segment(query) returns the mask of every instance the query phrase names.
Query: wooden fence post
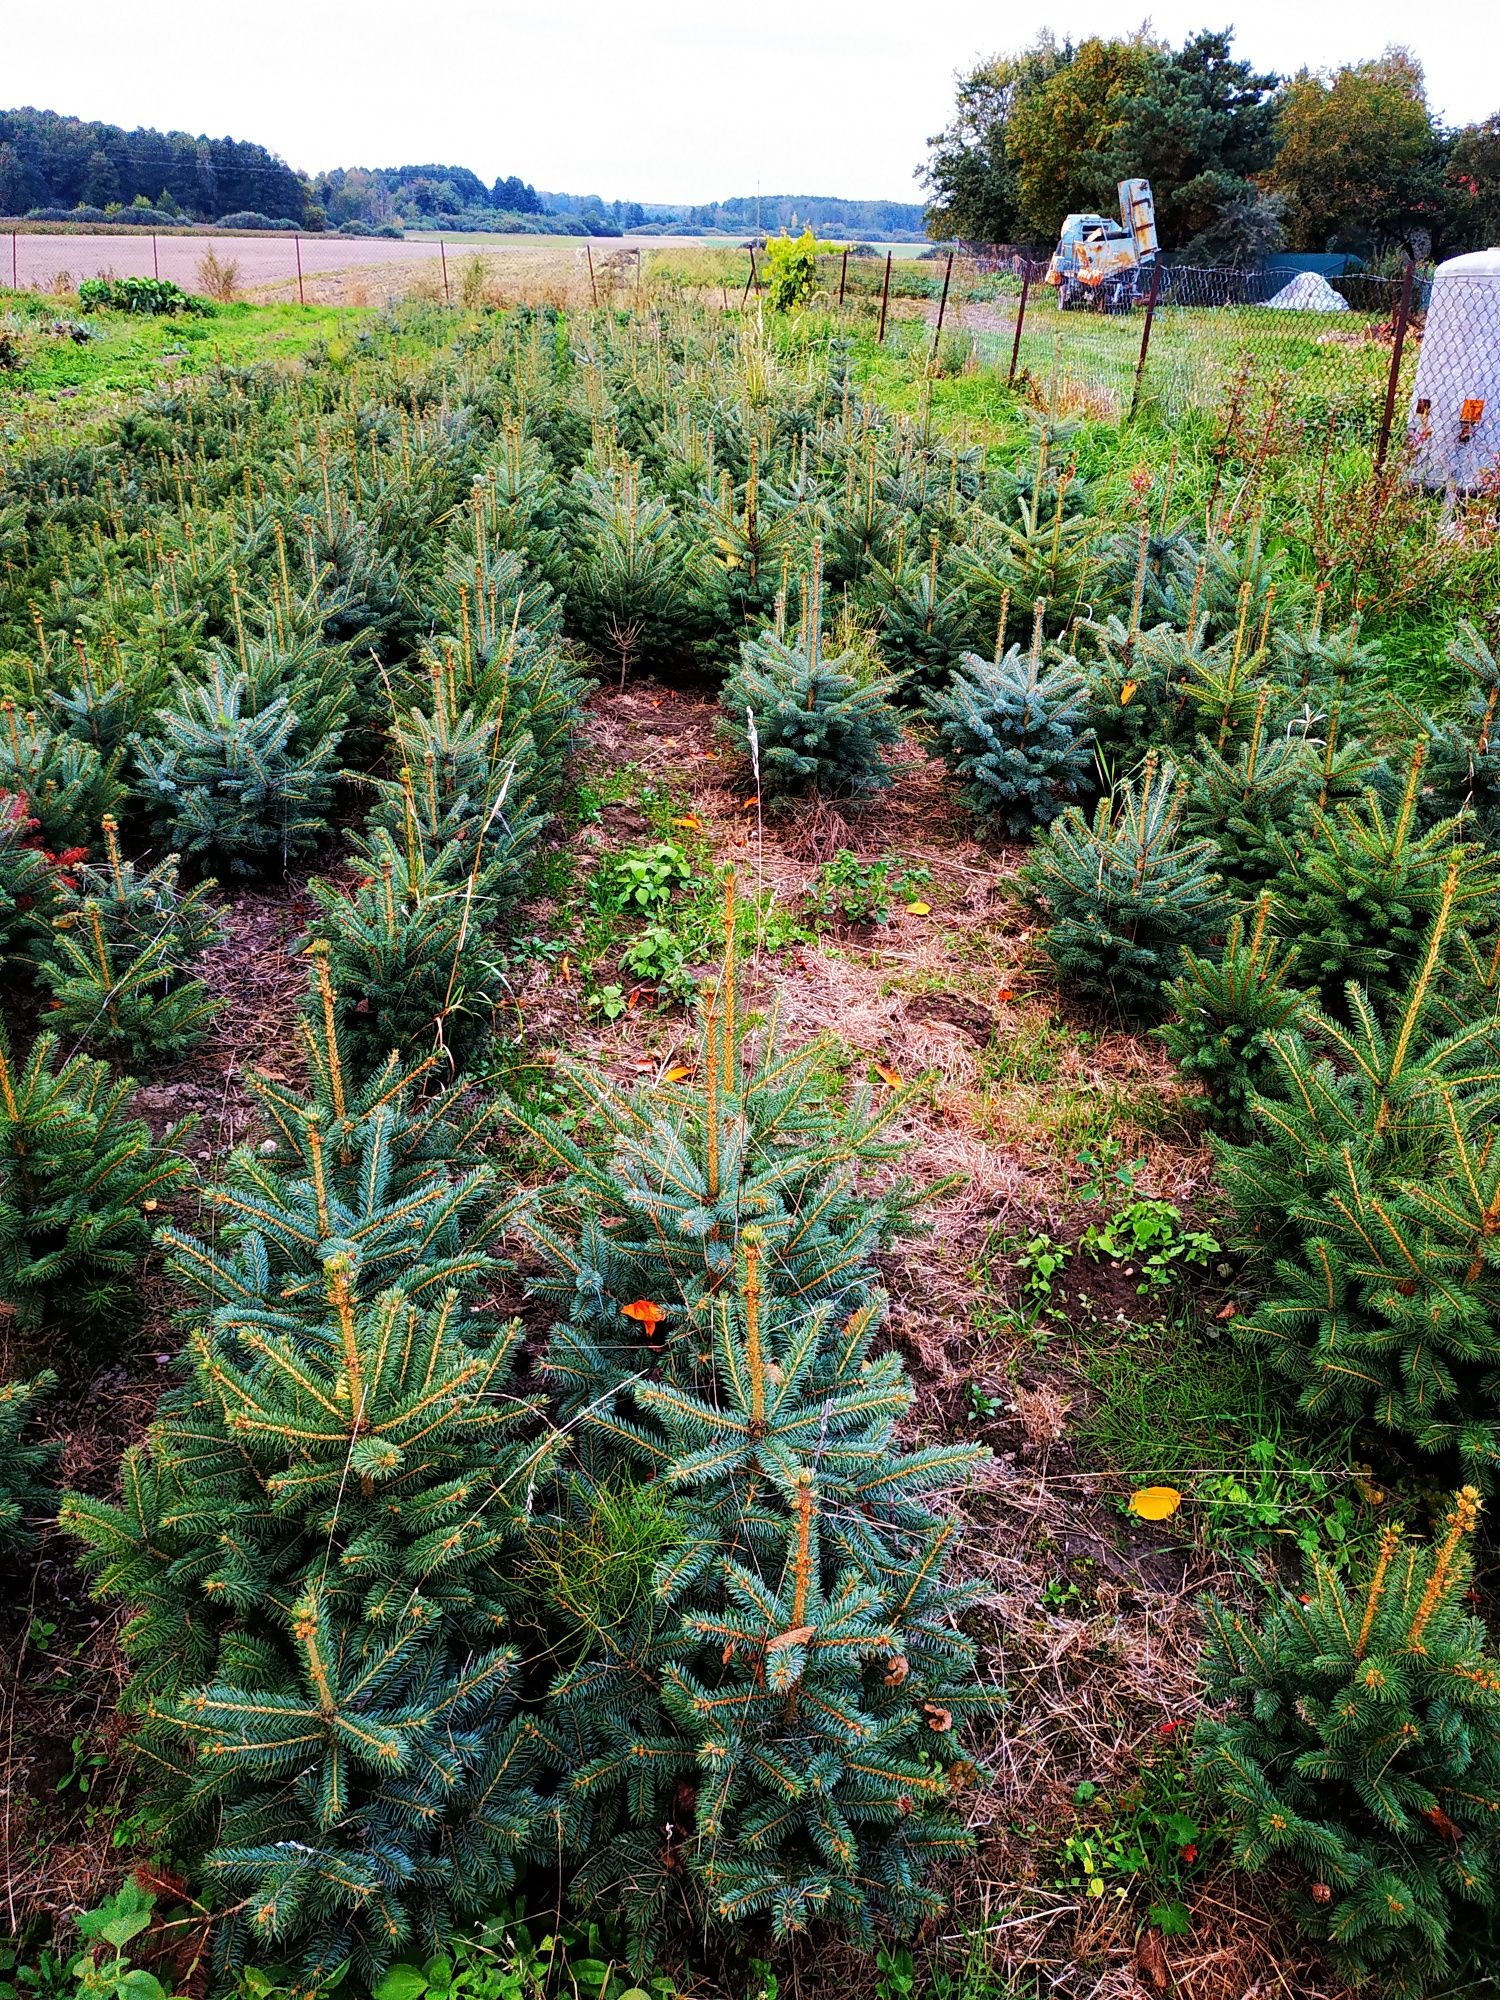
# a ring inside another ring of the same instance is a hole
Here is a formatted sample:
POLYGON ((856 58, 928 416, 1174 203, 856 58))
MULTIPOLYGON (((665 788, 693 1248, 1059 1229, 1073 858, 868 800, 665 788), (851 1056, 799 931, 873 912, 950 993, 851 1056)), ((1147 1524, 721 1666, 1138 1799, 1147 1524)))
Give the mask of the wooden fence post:
POLYGON ((1409 256, 1404 271, 1394 330, 1392 351, 1382 415, 1374 458, 1374 469, 1378 473, 1383 470, 1389 446, 1406 332, 1409 321, 1414 282, 1415 262, 1409 256))
POLYGON ((951 252, 948 255, 929 364, 929 373, 936 364, 948 297, 955 253, 951 252))
POLYGON ((451 297, 448 270, 446 260, 446 249, 444 240, 440 238, 440 250, 445 304, 451 304, 451 297))
POLYGON ((12 290, 19 290, 17 275, 17 231, 12 229, 12 290))
POLYGON ((1033 267, 1029 257, 1025 263, 1023 273, 1023 285, 1016 318, 1012 352, 1007 380, 1007 388, 1013 385, 1017 371, 1022 332, 1032 280, 1033 267))
POLYGON ((1127 421, 1134 420, 1142 388, 1155 312, 1160 293, 1162 266, 1159 256, 1153 266, 1151 288, 1148 298, 1141 342, 1127 421))
POLYGON ((886 325, 892 258, 893 253, 888 250, 885 268, 882 292, 880 317, 877 344, 883 344, 886 325))
POLYGON ((153 277, 159 281, 160 276, 158 254, 158 241, 157 236, 154 231, 151 238, 153 255, 153 277))

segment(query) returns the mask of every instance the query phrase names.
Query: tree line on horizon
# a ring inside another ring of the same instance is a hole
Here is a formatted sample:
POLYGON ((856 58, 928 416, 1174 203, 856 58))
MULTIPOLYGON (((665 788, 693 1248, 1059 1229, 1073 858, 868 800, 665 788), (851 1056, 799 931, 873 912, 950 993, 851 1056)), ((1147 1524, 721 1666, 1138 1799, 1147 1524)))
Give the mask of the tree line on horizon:
POLYGON ((1462 128, 1444 127, 1428 103, 1421 64, 1403 47, 1326 72, 1264 73, 1232 53, 1233 29, 1199 31, 1175 48, 1144 29, 1127 37, 1060 41, 1048 30, 1020 52, 996 55, 958 77, 953 118, 931 141, 921 174, 931 194, 927 226, 933 236, 985 243, 1052 244, 1069 212, 1117 213, 1117 182, 1141 174, 1152 180, 1163 247, 1202 263, 1252 265, 1282 249, 1374 257, 1410 245, 1418 254, 1463 252, 1500 238, 1500 113, 1462 128))
POLYGON ((749 230, 758 222, 766 229, 835 229, 860 234, 919 234, 923 225, 922 204, 799 195, 743 196, 701 205, 649 204, 538 190, 516 174, 487 183, 466 167, 444 163, 342 168, 301 175, 266 148, 253 142, 118 126, 27 106, 0 112, 0 214, 19 217, 113 219, 146 223, 213 222, 360 233, 439 227, 455 231, 504 228, 573 234, 614 234, 637 229, 749 230))

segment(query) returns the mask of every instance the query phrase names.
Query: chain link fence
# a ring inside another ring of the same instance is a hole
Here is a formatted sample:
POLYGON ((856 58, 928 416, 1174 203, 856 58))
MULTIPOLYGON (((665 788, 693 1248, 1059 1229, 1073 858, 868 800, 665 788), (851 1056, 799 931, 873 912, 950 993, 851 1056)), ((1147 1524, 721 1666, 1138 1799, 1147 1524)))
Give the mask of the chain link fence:
POLYGON ((1047 285, 1047 264, 1006 245, 935 258, 831 260, 819 280, 829 305, 879 315, 879 338, 905 319, 920 318, 930 326, 932 362, 947 366, 943 342, 959 335, 982 367, 996 369, 1048 407, 1069 407, 1106 420, 1153 409, 1171 423, 1191 413, 1253 412, 1302 429, 1314 446, 1365 447, 1377 465, 1403 448, 1424 482, 1471 492, 1500 484, 1500 275, 1408 270, 1394 278, 1356 274, 1334 278, 1282 268, 1248 271, 1165 264, 1089 301, 1047 285))

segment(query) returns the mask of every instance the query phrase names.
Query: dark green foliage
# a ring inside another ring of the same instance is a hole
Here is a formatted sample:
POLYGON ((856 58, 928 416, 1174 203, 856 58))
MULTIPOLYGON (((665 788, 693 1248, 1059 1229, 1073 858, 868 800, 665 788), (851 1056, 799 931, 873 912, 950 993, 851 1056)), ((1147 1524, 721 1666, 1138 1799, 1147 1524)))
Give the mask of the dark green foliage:
POLYGON ((1269 690, 1261 695, 1250 735, 1229 756, 1206 740, 1200 741, 1196 755, 1185 763, 1184 830, 1191 836, 1212 840, 1218 851, 1218 866, 1228 886, 1240 895, 1252 895, 1285 867, 1288 848, 1319 788, 1320 771, 1316 747, 1295 726, 1272 731, 1267 722, 1269 690))
POLYGON ((821 619, 821 585, 815 572, 802 627, 790 642, 776 629, 742 644, 740 662, 721 690, 725 735, 740 753, 751 759, 768 795, 815 791, 837 797, 878 789, 892 781, 883 751, 900 740, 900 726, 889 699, 895 688, 887 679, 857 679, 852 655, 825 656, 821 619))
POLYGON ((1500 891, 1500 864, 1464 840, 1463 822, 1450 820, 1417 830, 1425 751, 1420 745, 1411 759, 1402 796, 1389 807, 1371 790, 1358 802, 1311 809, 1295 853, 1289 853, 1276 885, 1280 926, 1298 942, 1300 973, 1321 990, 1326 1006, 1338 1006, 1346 984, 1356 980, 1379 1008, 1402 989, 1444 896, 1451 865, 1458 861, 1458 878, 1450 900, 1457 918, 1492 927, 1500 891))
POLYGON ((185 292, 171 280, 133 276, 114 278, 98 276, 81 281, 78 292, 80 308, 85 313, 104 310, 151 316, 211 313, 212 308, 206 301, 185 292))
POLYGON ((1467 622, 1449 649, 1449 660, 1467 670, 1473 681, 1462 719, 1439 724, 1427 718, 1428 743, 1425 776, 1430 790, 1423 800, 1423 811, 1445 817, 1463 812, 1477 835, 1490 848, 1500 847, 1500 663, 1477 630, 1467 622))
POLYGON ((1040 603, 1057 631, 1082 610, 1094 564, 1097 527, 1092 517, 1075 515, 1067 506, 1068 475, 1053 486, 1044 487, 1037 498, 1016 494, 1013 517, 979 515, 972 539, 955 550, 953 582, 966 598, 979 629, 990 632, 1003 621, 1007 608, 1032 616, 1040 603))
POLYGON ((1426 1451, 1456 1453, 1467 1477, 1487 1485, 1500 1465, 1500 1156, 1494 1146, 1500 1025, 1493 985, 1444 995, 1442 975, 1458 886, 1456 866, 1405 990, 1382 1015, 1357 988, 1348 997, 1352 1023, 1347 1028, 1308 1005, 1297 1028, 1268 1038, 1272 1090, 1247 1104, 1250 1140, 1216 1146, 1219 1173, 1244 1246, 1264 1259, 1263 1296, 1253 1312, 1235 1323, 1240 1336, 1261 1345, 1297 1392, 1299 1408, 1328 1421, 1371 1417, 1426 1451))
POLYGON ((59 866, 40 845, 40 830, 24 797, 0 791, 0 966, 24 957, 37 940, 45 935, 58 890, 59 866))
POLYGON ((628 466, 616 472, 576 475, 574 489, 573 563, 567 585, 569 615, 578 632, 618 664, 621 686, 633 665, 658 665, 683 649, 691 639, 691 599, 688 548, 668 503, 644 489, 638 468, 628 466))
POLYGON ((1296 1026, 1309 998, 1295 983, 1296 951, 1269 932, 1270 894, 1260 898, 1250 924, 1240 912, 1231 917, 1223 950, 1206 956, 1185 947, 1179 976, 1167 986, 1166 996, 1175 1017, 1157 1032, 1185 1076, 1199 1087, 1210 1122, 1221 1132, 1240 1134, 1246 1129, 1252 1098, 1273 1088, 1274 1069, 1268 1037, 1296 1026))
POLYGON ((874 1200, 860 1181, 892 1148, 883 1135, 903 1100, 875 1110, 866 1092, 844 1109, 815 1086, 817 1049, 787 1055, 771 1030, 753 1055, 743 1041, 731 957, 705 1016, 693 1081, 621 1097, 580 1066, 571 1075, 596 1115, 587 1151, 551 1121, 514 1113, 526 1135, 569 1170, 550 1225, 525 1221, 554 1271, 539 1287, 567 1304, 548 1351, 547 1372, 567 1421, 571 1455, 561 1547, 598 1545, 597 1523, 620 1526, 618 1467, 673 1494, 649 1590, 611 1607, 557 1600, 574 1624, 561 1650, 585 1655, 552 1691, 573 1837, 586 1855, 579 1892, 620 1898, 638 1940, 654 1936, 685 1886, 693 1914, 727 1920, 766 1912, 781 1935, 823 1914, 864 1936, 879 1912, 906 1928, 934 1908, 928 1866, 962 1839, 944 1812, 942 1767, 955 1757, 953 1712, 971 1697, 968 1649, 950 1621, 959 1598, 941 1563, 951 1531, 929 1502, 973 1466, 964 1447, 901 1453, 893 1426, 913 1394, 895 1353, 871 1351, 883 1303, 874 1283, 874 1250, 908 1218, 911 1191, 899 1183, 874 1200))
POLYGON ((235 1148, 218 1183, 204 1192, 215 1221, 210 1244, 169 1228, 161 1233, 172 1275, 191 1295, 193 1320, 281 1301, 294 1311, 323 1298, 324 1266, 335 1255, 351 1253, 367 1295, 399 1282, 409 1297, 422 1301, 453 1290, 473 1315, 473 1297, 498 1271, 496 1246, 516 1204, 499 1196, 485 1146, 496 1112, 459 1084, 432 1089, 436 1053, 406 1065, 393 1055, 368 1072, 352 1066, 325 947, 314 945, 310 1001, 297 1026, 297 1041, 310 1078, 306 1091, 254 1072, 245 1080, 269 1135, 258 1144, 235 1148))
POLYGON ((62 1447, 28 1442, 23 1434, 35 1421, 35 1404, 55 1387, 56 1377, 44 1372, 29 1382, 16 1380, 0 1383, 0 1558, 25 1554, 33 1544, 35 1519, 54 1510, 56 1495, 41 1477, 54 1461, 62 1447))
POLYGON ((130 1078, 111 1079, 106 1064, 78 1055, 58 1063, 56 1037, 39 1036, 24 1066, 14 1064, 6 1038, 0 1033, 0 1299, 26 1326, 42 1322, 99 1324, 123 1310, 138 1266, 149 1246, 157 1206, 190 1176, 187 1162, 170 1149, 192 1127, 179 1124, 156 1143, 144 1121, 127 1117, 125 1108, 134 1086, 130 1078))
POLYGON ((890 568, 875 566, 861 596, 878 617, 881 655, 905 688, 914 693, 923 686, 941 686, 968 644, 975 625, 966 594, 948 581, 940 566, 940 535, 931 534, 928 561, 899 560, 890 568))
POLYGON ((509 1721, 517 1653, 500 1642, 515 1589, 516 1553, 545 1454, 527 1437, 532 1410, 507 1387, 517 1327, 475 1332, 450 1295, 416 1303, 399 1288, 363 1296, 353 1246, 325 1257, 321 1297, 225 1310, 191 1342, 191 1379, 165 1398, 148 1444, 126 1455, 122 1506, 71 1495, 61 1513, 105 1595, 128 1605, 137 1778, 159 1825, 200 1853, 195 1879, 228 1913, 214 1929, 219 1961, 293 1960, 312 1989, 351 1956, 360 1982, 373 1981, 391 1960, 440 1950, 455 1919, 494 1910, 527 1854, 548 1848, 526 1772, 534 1756, 524 1724, 509 1721))
POLYGON ((290 696, 279 692, 259 708, 251 701, 245 672, 228 674, 221 659, 213 658, 203 684, 178 683, 173 706, 157 711, 155 734, 136 737, 137 787, 151 809, 156 834, 199 866, 244 875, 282 866, 310 850, 326 832, 336 773, 337 732, 329 731, 301 750, 293 746, 300 718, 290 696))
POLYGON ((1323 1943, 1338 1973, 1356 1985, 1374 1980, 1382 1993, 1420 2000, 1452 1973, 1454 1925, 1494 1905, 1500 1877, 1500 1662, 1489 1652, 1484 1623, 1465 1606, 1480 1497, 1471 1486, 1459 1493, 1436 1546, 1407 1546, 1397 1527, 1386 1530, 1370 1578, 1357 1593, 1333 1569, 1315 1563, 1304 1595, 1283 1594, 1259 1627, 1215 1601, 1208 1605, 1212 1639, 1204 1661, 1210 1696, 1233 1705, 1227 1718, 1200 1721, 1196 1740, 1202 1778, 1232 1828, 1234 1860, 1243 1868, 1290 1870, 1289 1903, 1299 1922, 1323 1943))
POLYGON ((1152 754, 1138 784, 1126 783, 1100 802, 1090 823, 1077 806, 1069 806, 1034 850, 1022 878, 1031 894, 1045 903, 1051 921, 1041 944, 1063 987, 1094 999, 1131 1021, 1150 1021, 1164 1010, 1164 984, 1177 976, 1183 947, 1198 947, 1224 926, 1232 909, 1213 867, 1215 853, 1210 841, 1187 839, 1182 830, 1182 784, 1171 764, 1159 765, 1152 754))
POLYGON ((206 899, 213 884, 201 884, 184 894, 179 888, 176 856, 143 870, 122 861, 114 820, 106 817, 103 826, 108 859, 105 866, 79 865, 72 872, 60 898, 49 949, 38 969, 52 996, 55 1032, 88 1042, 97 1052, 130 1062, 178 1057, 197 1044, 219 1003, 193 974, 194 962, 220 938, 219 925, 206 899))
MULTIPOLYGON (((342 1017, 354 1056, 361 1062, 377 1062, 395 1050, 410 1050, 421 1057, 434 1047, 450 1067, 461 1062, 491 1018, 506 989, 506 965, 493 928, 502 911, 499 887, 514 889, 513 878, 492 886, 485 867, 485 846, 477 840, 472 855, 450 841, 429 859, 415 839, 403 847, 382 827, 360 841, 357 865, 366 871, 351 896, 321 879, 309 886, 322 911, 310 935, 327 945, 335 988, 343 995, 342 1017)), ((504 853, 499 868, 510 877, 512 857, 504 853)))
POLYGON ((930 699, 946 763, 963 782, 962 797, 976 816, 1017 837, 1050 824, 1067 802, 1092 787, 1093 733, 1085 724, 1084 678, 1070 659, 1044 663, 1040 619, 1029 652, 1014 645, 993 662, 966 652, 946 691, 930 699))
POLYGON ((40 845, 56 853, 86 847, 103 817, 117 808, 121 795, 112 760, 106 762, 92 746, 38 721, 34 714, 20 715, 9 697, 0 703, 0 792, 25 799, 29 816, 37 822, 40 845))

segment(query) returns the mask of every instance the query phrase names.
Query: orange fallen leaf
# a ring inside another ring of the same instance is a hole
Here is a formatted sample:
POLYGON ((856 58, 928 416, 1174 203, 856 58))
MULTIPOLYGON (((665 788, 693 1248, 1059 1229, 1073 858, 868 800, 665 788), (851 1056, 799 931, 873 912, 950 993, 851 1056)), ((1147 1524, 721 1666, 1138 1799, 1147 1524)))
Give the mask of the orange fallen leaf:
POLYGON ((756 808, 760 802, 758 795, 752 795, 742 799, 741 804, 746 809, 756 808))
POLYGON ((564 954, 559 963, 559 977, 563 983, 568 984, 572 982, 572 972, 569 955, 564 954))
POLYGON ((1128 1509, 1140 1519, 1153 1522, 1167 1519, 1179 1509, 1183 1496, 1177 1488, 1163 1485, 1139 1489, 1131 1494, 1128 1509))
POLYGON ((873 1066, 880 1079, 893 1088, 900 1088, 903 1084, 903 1079, 900 1073, 894 1068, 876 1061, 873 1066))
POLYGON ((1235 1301, 1230 1301, 1213 1316, 1217 1322, 1227 1321, 1236 1316, 1238 1310, 1235 1301))
POLYGON ((1007 1003, 1014 999, 1013 989, 1008 986, 1002 986, 996 990, 995 998, 998 1003, 1007 1003))
POLYGON ((661 1081, 665 1083, 673 1083, 689 1079, 694 1073, 693 1067, 687 1065, 679 1064, 673 1066, 664 1072, 661 1081))
POLYGON ((678 828, 694 830, 700 828, 701 823, 698 817, 690 814, 672 818, 671 824, 674 828, 678 828))
POLYGON ((922 1704, 922 1711, 926 1718, 930 1728, 936 1732, 941 1733, 948 1731, 952 1726, 951 1711, 940 1705, 929 1701, 922 1704))
POLYGON ((1134 680, 1127 680, 1122 687, 1120 697, 1120 703, 1122 707, 1129 704, 1138 689, 1138 682, 1134 680))
POLYGON ((815 1627, 807 1625, 787 1629, 769 1641, 765 1650, 769 1653, 797 1645, 804 1645, 815 1636, 815 1627))
POLYGON ((622 1315, 639 1323, 646 1328, 649 1336, 666 1317, 665 1310, 650 1300, 642 1299, 621 1306, 622 1315))

